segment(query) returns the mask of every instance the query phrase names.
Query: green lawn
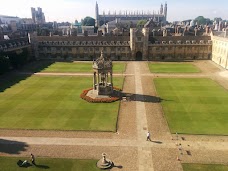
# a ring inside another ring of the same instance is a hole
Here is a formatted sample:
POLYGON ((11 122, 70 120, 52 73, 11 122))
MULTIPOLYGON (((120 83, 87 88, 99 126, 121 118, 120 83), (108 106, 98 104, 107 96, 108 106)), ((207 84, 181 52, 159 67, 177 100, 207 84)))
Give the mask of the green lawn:
POLYGON ((70 171, 97 171, 101 170, 97 168, 96 165, 97 160, 82 160, 72 159, 68 159, 40 158, 36 158, 36 162, 37 166, 32 166, 25 168, 19 167, 17 164, 18 160, 23 160, 21 161, 27 160, 31 163, 29 160, 29 158, 23 157, 17 158, 19 157, 0 157, 0 164, 1 162, 0 170, 5 171, 13 171, 32 170, 30 171, 44 170, 63 171, 63 170, 70 171))
POLYGON ((197 78, 155 78, 154 81, 158 95, 163 99, 162 103, 163 110, 169 125, 170 129, 172 133, 179 132, 177 133, 192 134, 211 134, 228 135, 228 121, 227 123, 228 115, 228 92, 222 87, 215 82, 209 79, 197 78))
POLYGON ((197 67, 192 64, 186 63, 169 63, 165 62, 167 63, 150 63, 148 64, 149 66, 150 71, 154 73, 199 73, 200 71, 197 67))
POLYGON ((212 164, 182 164, 183 168, 184 171, 227 171, 228 169, 228 165, 224 165, 212 164))
MULTIPOLYGON (((5 84, 10 87, 9 81, 1 80, 0 90, 0 128, 27 129, 41 129, 64 130, 83 130, 106 131, 115 131, 118 113, 119 102, 109 103, 106 104, 102 103, 89 103, 79 98, 84 88, 85 89, 92 87, 92 77, 69 77, 53 76, 55 77, 47 76, 32 76, 13 85, 9 88, 5 89, 1 89, 1 87, 6 88, 5 84)), ((123 80, 122 76, 114 79, 114 85, 117 87, 122 88, 123 80)), ((16 76, 11 78, 13 80, 18 79, 16 76)))
MULTIPOLYGON (((32 64, 28 64, 28 66, 25 66, 24 69, 26 71, 37 72, 41 71, 42 72, 49 72, 66 73, 66 72, 73 73, 84 73, 93 72, 92 65, 92 61, 90 62, 54 62, 54 63, 50 61, 37 61, 37 62, 32 64)), ((125 71, 126 63, 120 63, 114 62, 113 65, 113 72, 116 73, 122 73, 125 71)))

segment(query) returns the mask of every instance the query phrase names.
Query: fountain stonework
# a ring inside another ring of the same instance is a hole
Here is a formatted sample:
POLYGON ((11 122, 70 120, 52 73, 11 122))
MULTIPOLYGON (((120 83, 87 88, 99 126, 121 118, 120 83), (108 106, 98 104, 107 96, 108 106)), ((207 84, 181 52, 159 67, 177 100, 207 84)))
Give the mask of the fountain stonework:
POLYGON ((94 70, 93 79, 93 93, 99 95, 111 95, 113 92, 113 84, 112 69, 113 67, 111 59, 105 57, 103 52, 102 50, 101 55, 97 60, 93 62, 93 72, 94 70))
POLYGON ((118 88, 113 86, 113 67, 112 60, 104 55, 103 50, 100 57, 94 61, 93 62, 92 66, 93 70, 93 88, 88 89, 83 91, 83 93, 79 96, 83 99, 89 102, 96 103, 108 103, 120 100, 121 98, 121 89, 118 88))
POLYGON ((112 165, 114 165, 112 161, 106 158, 106 153, 102 153, 102 159, 100 159, 97 163, 97 167, 101 169, 108 169, 112 167, 114 166, 112 165))

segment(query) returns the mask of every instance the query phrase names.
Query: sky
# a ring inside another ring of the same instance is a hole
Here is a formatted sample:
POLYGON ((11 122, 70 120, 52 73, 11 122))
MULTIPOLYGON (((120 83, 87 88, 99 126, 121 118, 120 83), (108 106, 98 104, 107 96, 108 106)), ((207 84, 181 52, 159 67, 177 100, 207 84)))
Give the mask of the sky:
MULTIPOLYGON (((142 10, 146 12, 151 11, 151 14, 153 11, 157 12, 160 8, 161 2, 163 5, 166 1, 168 5, 168 16, 167 18, 169 22, 191 19, 193 19, 200 15, 206 18, 214 19, 216 17, 220 17, 224 19, 228 20, 228 0, 165 0, 167 1, 161 0, 97 0, 99 7, 100 15, 104 10, 106 14, 110 11, 111 13, 115 11, 119 13, 120 9, 122 11, 142 11, 142 10)), ((21 18, 31 18, 31 7, 41 7, 45 15, 47 21, 54 21, 61 22, 66 21, 73 22, 77 19, 79 21, 83 18, 87 16, 95 17, 95 8, 96 0, 0 0, 0 15, 17 16, 21 18)))

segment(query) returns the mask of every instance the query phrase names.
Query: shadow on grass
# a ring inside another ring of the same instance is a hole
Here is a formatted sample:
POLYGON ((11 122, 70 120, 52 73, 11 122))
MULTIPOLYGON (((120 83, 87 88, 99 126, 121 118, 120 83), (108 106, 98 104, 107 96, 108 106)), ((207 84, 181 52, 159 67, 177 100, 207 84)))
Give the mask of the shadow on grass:
POLYGON ((41 60, 37 61, 34 61, 24 66, 19 71, 23 72, 32 73, 40 72, 46 68, 47 68, 54 63, 58 61, 55 60, 41 60))
POLYGON ((32 75, 30 74, 24 74, 20 75, 15 72, 10 72, 12 73, 3 74, 5 75, 0 76, 0 80, 1 84, 0 85, 0 92, 3 92, 7 89, 20 82, 20 81, 25 80, 32 75))
POLYGON ((12 141, 4 139, 0 139, 0 152, 4 153, 13 154, 20 154, 22 150, 23 151, 26 151, 26 149, 28 146, 26 143, 17 141, 12 141))
POLYGON ((43 169, 50 169, 50 167, 46 165, 40 165, 36 164, 35 166, 38 168, 43 169))
POLYGON ((8 73, 6 73, 2 75, 0 75, 0 83, 1 81, 0 88, 0 92, 4 92, 7 88, 9 88, 23 80, 25 80, 29 77, 35 72, 39 72, 46 68, 55 62, 56 61, 43 60, 45 61, 35 61, 26 65, 22 68, 18 70, 14 70, 8 73))

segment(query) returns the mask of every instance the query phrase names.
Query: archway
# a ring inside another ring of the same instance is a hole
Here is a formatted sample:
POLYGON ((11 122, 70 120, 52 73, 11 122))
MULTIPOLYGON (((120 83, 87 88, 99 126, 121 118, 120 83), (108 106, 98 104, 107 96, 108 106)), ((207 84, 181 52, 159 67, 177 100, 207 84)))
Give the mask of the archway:
POLYGON ((142 52, 138 51, 136 54, 136 61, 142 61, 142 52))

